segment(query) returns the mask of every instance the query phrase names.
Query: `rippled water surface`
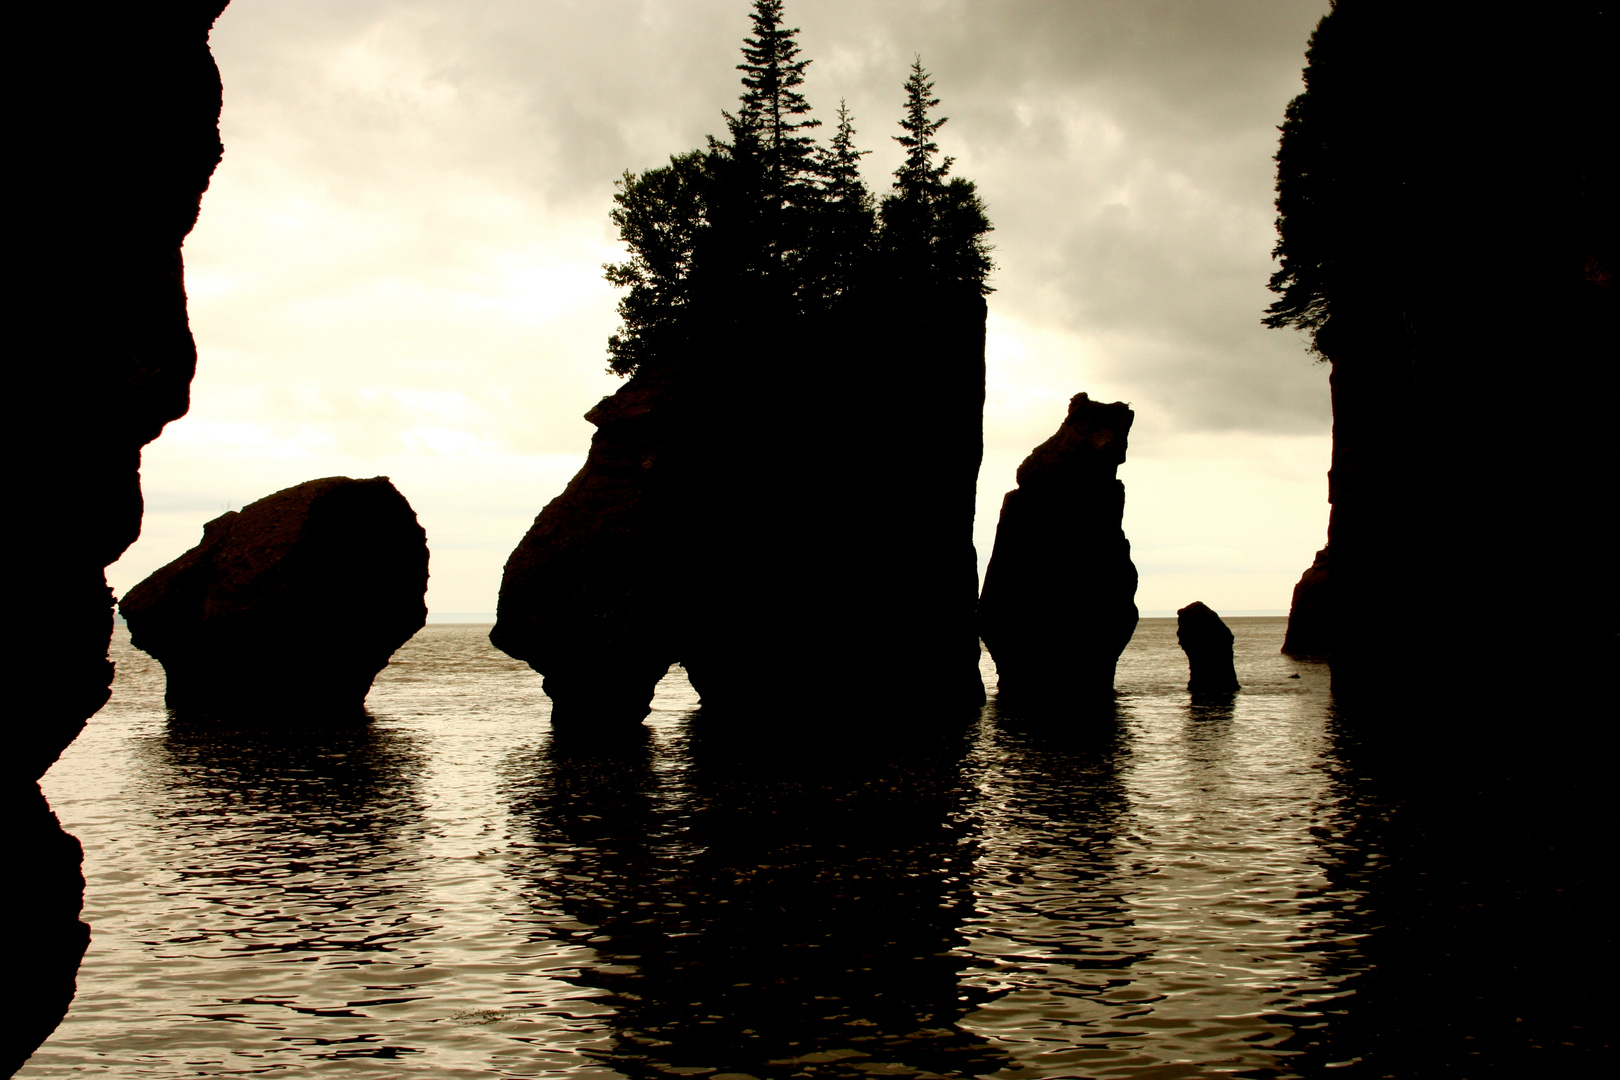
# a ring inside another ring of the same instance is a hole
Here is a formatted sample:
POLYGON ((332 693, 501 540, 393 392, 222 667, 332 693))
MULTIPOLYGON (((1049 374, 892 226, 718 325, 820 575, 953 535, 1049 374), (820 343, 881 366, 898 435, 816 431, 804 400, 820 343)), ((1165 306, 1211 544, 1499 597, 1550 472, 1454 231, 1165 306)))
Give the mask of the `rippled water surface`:
MULTIPOLYGON (((194 1077, 307 1071, 330 1076, 824 1076, 1153 1077, 1313 1075, 1358 1061, 1337 1034, 1366 959, 1366 883, 1385 857, 1369 824, 1387 813, 1338 759, 1325 669, 1278 655, 1284 619, 1233 619, 1242 692, 1228 702, 1192 703, 1172 620, 1144 620, 1119 667, 1117 712, 1060 730, 1030 729, 988 707, 975 725, 897 750, 843 734, 834 754, 744 755, 704 728, 679 669, 661 683, 645 742, 612 750, 553 744, 538 676, 490 647, 480 625, 430 625, 397 654, 369 697, 374 721, 361 729, 273 734, 184 725, 163 712, 161 667, 117 637, 115 696, 44 781, 53 808, 85 847, 85 917, 94 930, 71 1014, 20 1076, 194 1077)), ((807 670, 804 694, 825 694, 835 672, 807 670)))

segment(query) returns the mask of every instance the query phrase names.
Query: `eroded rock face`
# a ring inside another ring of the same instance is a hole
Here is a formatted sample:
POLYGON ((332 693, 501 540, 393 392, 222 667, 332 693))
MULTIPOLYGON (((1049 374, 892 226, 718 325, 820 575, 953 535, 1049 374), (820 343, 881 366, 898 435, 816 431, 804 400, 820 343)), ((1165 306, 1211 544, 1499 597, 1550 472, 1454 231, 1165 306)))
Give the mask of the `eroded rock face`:
POLYGON ((1233 653, 1234 635, 1216 612, 1201 602, 1195 602, 1178 610, 1177 638, 1188 659, 1190 670, 1188 690, 1195 695, 1232 693, 1240 689, 1235 672, 1233 653))
POLYGON ((1072 398, 1067 416, 1057 433, 1033 451, 1018 469, 1018 487, 1006 495, 979 605, 980 633, 997 666, 1002 702, 1045 710, 1111 699, 1115 664, 1133 634, 1139 614, 1133 598, 1138 578, 1122 528, 1124 488, 1115 471, 1124 462, 1134 413, 1124 403, 1098 404, 1082 393, 1072 398))
POLYGON ((982 438, 985 304, 975 291, 956 296, 905 294, 898 285, 877 298, 853 301, 825 320, 717 329, 703 358, 641 372, 588 415, 598 427, 586 465, 561 495, 544 509, 505 567, 494 644, 542 672, 558 729, 632 727, 646 715, 654 686, 673 662, 684 663, 708 722, 767 727, 785 715, 891 724, 932 723, 983 704, 974 613, 977 585, 972 529, 982 438), (837 697, 808 692, 807 674, 832 649, 840 660, 837 697), (780 347, 769 364, 754 363, 759 340, 780 347), (896 319, 896 311, 922 312, 912 324, 896 319), (916 356, 929 357, 925 374, 915 370, 916 356), (739 341, 732 361, 722 341, 739 341))
POLYGON ((248 714, 290 720, 361 715, 370 684, 392 654, 425 624, 428 557, 425 535, 408 503, 385 476, 362 480, 331 476, 276 493, 208 522, 201 543, 136 586, 119 605, 135 645, 159 659, 166 669, 168 706, 194 714, 248 714))
POLYGON ((1331 569, 1331 546, 1326 546, 1317 553, 1311 566, 1306 570, 1293 590, 1288 623, 1281 653, 1301 658, 1327 659, 1331 656, 1333 624, 1331 569))
POLYGON ((26 702, 13 705, 0 767, 0 787, 17 879, 13 968, 27 974, 25 991, 12 995, 0 1061, 0 1075, 9 1075, 58 1024, 70 1001, 89 930, 79 918, 82 895, 79 844, 59 827, 36 783, 108 698, 113 671, 108 655, 114 601, 103 572, 139 536, 142 511, 140 449, 185 412, 197 355, 188 326, 181 249, 222 151, 218 128, 222 89, 207 38, 225 0, 176 0, 162 4, 24 4, 8 10, 12 77, 19 91, 8 134, 16 212, 10 222, 18 266, 12 277, 8 394, 10 431, 19 445, 42 448, 11 475, 10 505, 17 511, 6 541, 17 572, 8 585, 14 611, 27 612, 27 629, 11 641, 13 666, 29 680, 26 702))
POLYGON ((685 543, 680 526, 679 476, 686 420, 678 372, 668 370, 634 376, 618 393, 604 400, 585 417, 598 427, 586 463, 562 494, 544 508, 505 565, 492 644, 544 674, 544 690, 552 699, 555 726, 623 727, 637 724, 646 716, 655 685, 678 656, 681 619, 675 596, 685 543))
MULTIPOLYGON (((1615 208, 1620 203, 1610 71, 1616 49, 1613 10, 1593 0, 1550 5, 1530 20, 1459 20, 1449 8, 1343 0, 1325 16, 1311 40, 1305 93, 1288 108, 1279 156, 1280 258, 1312 305, 1313 342, 1332 370, 1333 432, 1328 539, 1333 561, 1332 682, 1337 703, 1406 738, 1409 725, 1391 722, 1392 705, 1414 709, 1412 730, 1434 733, 1449 768, 1457 744, 1518 746, 1519 708, 1541 709, 1548 671, 1557 671, 1561 690, 1609 699, 1620 583, 1614 571, 1611 497, 1620 442, 1613 438, 1617 336, 1615 208), (1491 169, 1477 168, 1478 150, 1507 128, 1525 132, 1519 146, 1491 169), (1481 738, 1482 716, 1455 703, 1458 694, 1500 717, 1499 737, 1481 738), (1446 613, 1443 633, 1427 619, 1396 616, 1416 608, 1446 613), (1515 78, 1500 78, 1499 56, 1514 55, 1515 78), (1437 123, 1436 101, 1454 103, 1437 123)), ((1597 722, 1589 734, 1606 739, 1609 725, 1597 722)))

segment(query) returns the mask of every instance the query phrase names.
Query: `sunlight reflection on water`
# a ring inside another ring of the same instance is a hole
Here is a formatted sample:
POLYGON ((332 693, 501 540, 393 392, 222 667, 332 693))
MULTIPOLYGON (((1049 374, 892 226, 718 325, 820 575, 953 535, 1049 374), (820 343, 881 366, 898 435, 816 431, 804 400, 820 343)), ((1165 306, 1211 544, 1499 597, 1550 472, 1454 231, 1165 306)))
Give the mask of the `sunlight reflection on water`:
POLYGON ((1360 969, 1357 871, 1378 853, 1344 848, 1345 819, 1367 812, 1334 756, 1325 669, 1277 655, 1285 619, 1234 619, 1242 693, 1227 702, 1190 703, 1173 620, 1144 620, 1120 665, 1116 714, 1055 733, 986 711, 974 727, 897 753, 862 745, 816 761, 740 759, 694 728, 695 697, 678 668, 661 683, 644 743, 613 749, 554 745, 538 676, 488 646, 485 626, 432 624, 398 653, 368 700, 375 722, 353 730, 264 733, 183 724, 163 712, 161 667, 117 636, 115 697, 47 777, 44 789, 65 827, 84 842, 91 944, 70 1016, 19 1076, 171 1077, 309 1069, 351 1077, 742 1074, 765 1076, 1306 1076, 1329 1064, 1316 1036, 1360 969))

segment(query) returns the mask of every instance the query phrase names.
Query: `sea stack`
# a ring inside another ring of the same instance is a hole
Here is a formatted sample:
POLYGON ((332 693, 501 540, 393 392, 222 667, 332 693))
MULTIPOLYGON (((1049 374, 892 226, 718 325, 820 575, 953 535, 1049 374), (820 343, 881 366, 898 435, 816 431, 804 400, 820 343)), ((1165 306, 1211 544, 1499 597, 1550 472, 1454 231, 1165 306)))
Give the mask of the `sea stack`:
POLYGON ((1195 695, 1232 693, 1240 689, 1236 676, 1233 655, 1233 634, 1216 612, 1201 602, 1195 602, 1177 611, 1177 638, 1188 659, 1190 670, 1188 690, 1195 695))
POLYGON ((683 405, 674 370, 656 370, 638 375, 585 415, 597 427, 585 465, 560 495, 545 506, 506 564, 500 589, 498 619, 490 637, 494 645, 544 675, 543 689, 552 700, 552 723, 558 727, 623 727, 638 724, 647 715, 655 685, 677 657, 676 575, 681 572, 678 485, 674 472, 679 459, 677 431, 683 405))
POLYGON ((1331 544, 1318 551, 1312 564, 1304 573, 1293 591, 1286 633, 1281 653, 1298 658, 1325 659, 1331 657, 1333 621, 1331 574, 1331 544))
POLYGON ((1138 577, 1122 527, 1125 487, 1116 477, 1117 467, 1125 461, 1128 435, 1135 414, 1125 403, 1099 404, 1082 392, 1071 400, 1068 414, 1058 432, 1031 453, 1017 471, 1018 487, 1006 495, 979 605, 980 633, 997 666, 1002 703, 1039 710, 1081 706, 1111 699, 1115 664, 1133 634, 1139 614, 1133 599, 1138 577))
POLYGON ((985 303, 975 290, 895 286, 814 320, 715 328, 716 354, 746 356, 750 341, 775 340, 779 361, 738 379, 731 369, 687 358, 646 365, 586 417, 598 426, 585 467, 540 514, 505 566, 492 643, 544 675, 555 730, 633 729, 647 715, 655 685, 672 664, 681 662, 701 699, 704 722, 776 730, 779 719, 814 717, 813 732, 841 721, 907 727, 974 715, 984 699, 974 618, 977 584, 972 532, 982 441, 985 303), (814 690, 829 656, 836 657, 836 690, 814 690), (895 357, 928 356, 930 370, 922 377, 895 357), (851 391, 850 370, 863 372, 858 392, 851 391), (896 311, 923 312, 913 323, 896 311))
POLYGON ((206 523, 201 543, 136 586, 119 605, 135 645, 159 659, 166 670, 168 706, 197 715, 251 715, 289 720, 359 716, 372 681, 394 652, 425 624, 428 557, 425 534, 409 504, 385 476, 362 480, 330 476, 283 490, 206 523))

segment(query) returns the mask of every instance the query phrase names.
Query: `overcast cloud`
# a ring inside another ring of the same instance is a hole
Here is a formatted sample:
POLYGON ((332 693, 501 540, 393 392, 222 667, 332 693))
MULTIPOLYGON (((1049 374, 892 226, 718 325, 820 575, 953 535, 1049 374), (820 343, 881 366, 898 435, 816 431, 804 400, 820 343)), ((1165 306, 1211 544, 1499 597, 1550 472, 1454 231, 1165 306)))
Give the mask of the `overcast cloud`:
MULTIPOLYGON (((603 370, 615 299, 599 267, 622 256, 606 218, 615 177, 701 144, 736 100, 737 48, 748 27, 747 2, 389 2, 233 0, 211 39, 225 82, 224 157, 186 250, 192 320, 201 355, 192 411, 146 451, 147 532, 109 575, 118 593, 196 542, 208 517, 318 475, 390 475, 420 513, 433 551, 430 605, 436 612, 492 611, 502 563, 534 515, 580 465, 592 431, 581 415, 620 384, 603 370)), ((1280 608, 1324 533, 1329 417, 1325 374, 1294 335, 1261 328, 1273 236, 1272 156, 1285 102, 1299 90, 1305 40, 1327 3, 999 3, 787 0, 811 64, 806 92, 824 120, 844 97, 855 114, 872 185, 885 187, 899 151, 891 139, 908 63, 921 53, 950 121, 940 136, 959 173, 977 181, 996 225, 985 465, 977 531, 983 559, 1017 461, 1055 429, 1073 392, 1129 401, 1139 412, 1127 466, 1127 526, 1143 576, 1141 606, 1162 611, 1200 598, 1221 610, 1280 608)))

